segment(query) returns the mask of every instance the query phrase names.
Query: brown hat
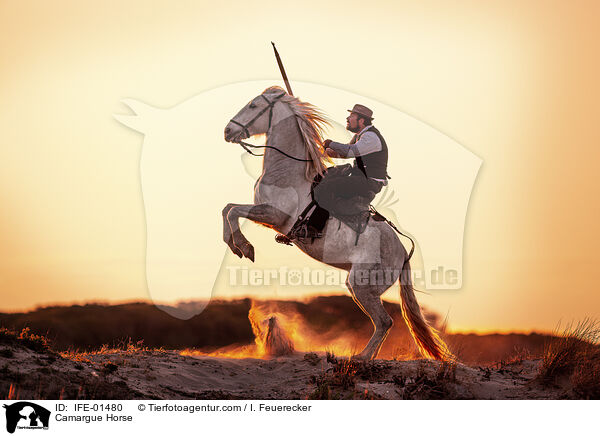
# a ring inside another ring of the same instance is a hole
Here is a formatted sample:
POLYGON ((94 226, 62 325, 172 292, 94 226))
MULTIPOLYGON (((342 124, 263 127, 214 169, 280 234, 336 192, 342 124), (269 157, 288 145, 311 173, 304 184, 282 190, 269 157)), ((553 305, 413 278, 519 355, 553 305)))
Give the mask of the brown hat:
POLYGON ((359 104, 355 104, 352 110, 348 110, 349 112, 364 116, 368 118, 373 119, 372 114, 373 116, 373 111, 365 106, 359 104))

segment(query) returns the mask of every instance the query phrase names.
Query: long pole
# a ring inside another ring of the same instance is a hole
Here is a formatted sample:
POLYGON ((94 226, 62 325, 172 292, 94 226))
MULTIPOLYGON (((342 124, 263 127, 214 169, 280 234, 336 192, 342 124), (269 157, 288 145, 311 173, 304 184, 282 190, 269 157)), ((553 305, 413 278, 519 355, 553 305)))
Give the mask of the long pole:
POLYGON ((278 52, 276 48, 275 43, 271 41, 274 51, 277 62, 284 81, 287 91, 289 95, 293 95, 293 93, 286 73, 282 62, 278 52))

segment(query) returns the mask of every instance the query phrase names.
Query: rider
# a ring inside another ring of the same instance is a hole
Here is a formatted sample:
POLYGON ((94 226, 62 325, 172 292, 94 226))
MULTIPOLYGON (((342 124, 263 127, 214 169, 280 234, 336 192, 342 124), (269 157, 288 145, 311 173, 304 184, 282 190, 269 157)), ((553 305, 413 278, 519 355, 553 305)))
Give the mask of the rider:
MULTIPOLYGON (((356 134, 349 143, 345 144, 326 139, 323 144, 328 155, 334 158, 354 158, 354 165, 329 168, 322 181, 314 189, 314 198, 319 206, 334 215, 346 216, 359 214, 368 211, 370 203, 387 182, 388 149, 385 141, 381 134, 372 124, 373 116, 372 110, 360 104, 355 104, 347 119, 346 129, 356 134)), ((319 237, 329 214, 322 211, 311 216, 303 233, 310 237, 319 237)))

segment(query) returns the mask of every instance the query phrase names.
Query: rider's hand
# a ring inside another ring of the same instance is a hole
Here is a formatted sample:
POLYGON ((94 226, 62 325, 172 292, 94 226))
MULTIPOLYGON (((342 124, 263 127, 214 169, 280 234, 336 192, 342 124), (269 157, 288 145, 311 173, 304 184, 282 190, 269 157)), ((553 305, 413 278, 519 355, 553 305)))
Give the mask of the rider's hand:
POLYGON ((327 149, 332 141, 333 140, 327 139, 323 141, 323 146, 326 150, 327 149))
POLYGON ((330 148, 329 148, 325 150, 327 155, 332 158, 340 158, 341 156, 332 149, 330 148))

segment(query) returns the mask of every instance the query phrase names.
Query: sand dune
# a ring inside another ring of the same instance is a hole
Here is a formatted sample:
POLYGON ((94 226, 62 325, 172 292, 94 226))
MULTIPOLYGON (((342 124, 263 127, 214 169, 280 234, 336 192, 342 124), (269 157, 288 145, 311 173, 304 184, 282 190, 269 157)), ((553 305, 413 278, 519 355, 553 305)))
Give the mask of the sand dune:
POLYGON ((473 368, 460 364, 453 366, 426 360, 399 361, 379 360, 368 363, 353 363, 341 358, 330 358, 322 353, 296 353, 290 356, 268 359, 240 359, 206 356, 187 356, 176 350, 130 350, 61 356, 49 350, 34 350, 18 344, 4 344, 0 350, 0 395, 7 399, 267 399, 546 399, 567 398, 571 396, 569 386, 544 387, 534 379, 541 361, 527 360, 493 368, 473 368))
POLYGON ((350 355, 366 342, 372 330, 365 316, 345 297, 327 297, 305 302, 223 302, 211 305, 203 314, 188 321, 173 319, 144 304, 113 306, 92 305, 41 309, 30 313, 4 315, 4 322, 11 321, 16 326, 31 323, 32 329, 16 330, 0 329, 0 397, 8 399, 367 399, 527 399, 600 398, 600 348, 596 344, 600 331, 598 322, 586 321, 561 338, 534 334, 444 335, 461 362, 450 364, 415 358, 416 351, 396 306, 386 303, 396 323, 377 360, 366 363, 332 355, 350 355), (118 332, 130 338, 109 347, 104 340, 112 338, 115 344, 118 332), (49 332, 53 345, 40 333, 49 332), (554 342, 554 349, 546 347, 554 342))

